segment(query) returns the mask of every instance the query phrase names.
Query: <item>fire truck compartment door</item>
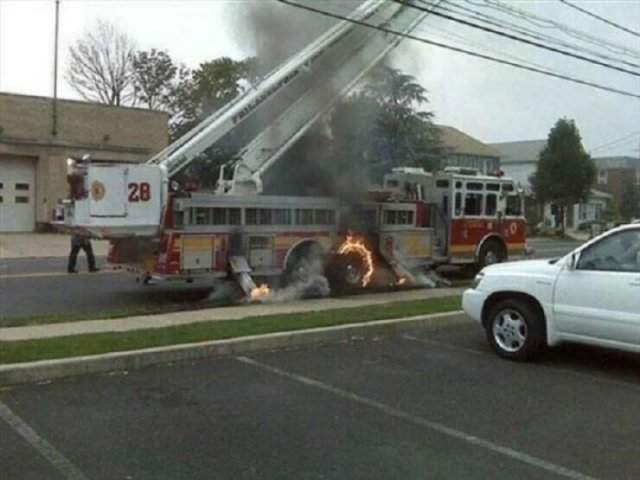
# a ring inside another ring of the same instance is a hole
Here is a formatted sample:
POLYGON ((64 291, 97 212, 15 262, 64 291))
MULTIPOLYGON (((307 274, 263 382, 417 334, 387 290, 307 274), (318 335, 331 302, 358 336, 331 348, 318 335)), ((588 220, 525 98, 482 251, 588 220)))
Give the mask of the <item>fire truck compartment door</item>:
POLYGON ((249 239, 249 265, 254 268, 265 267, 271 267, 273 264, 273 238, 269 236, 251 236, 249 239))
POLYGON ((127 206, 126 169, 119 166, 98 166, 92 165, 88 173, 88 180, 89 212, 91 217, 124 217, 127 213, 127 206))
POLYGON ((195 236, 182 236, 182 253, 181 257, 183 270, 192 270, 211 269, 213 264, 214 252, 214 245, 213 238, 209 237, 195 236))

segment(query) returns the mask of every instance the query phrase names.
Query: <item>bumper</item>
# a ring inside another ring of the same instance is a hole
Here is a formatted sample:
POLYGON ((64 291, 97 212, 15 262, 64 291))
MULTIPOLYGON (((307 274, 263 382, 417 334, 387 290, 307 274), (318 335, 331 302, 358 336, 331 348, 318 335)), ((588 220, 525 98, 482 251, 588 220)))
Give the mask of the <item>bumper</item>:
POLYGON ((484 303, 487 297, 486 293, 480 290, 472 289, 467 289, 463 294, 462 307, 466 314, 473 319, 479 322, 482 322, 482 311, 484 303))

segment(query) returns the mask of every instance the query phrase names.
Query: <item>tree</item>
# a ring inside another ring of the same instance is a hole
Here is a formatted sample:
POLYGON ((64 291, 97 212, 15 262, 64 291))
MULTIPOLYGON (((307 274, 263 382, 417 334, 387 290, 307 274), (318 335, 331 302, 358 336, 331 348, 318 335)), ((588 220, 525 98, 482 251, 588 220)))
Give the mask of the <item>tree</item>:
POLYGON ((589 196, 596 177, 596 168, 593 161, 583 148, 580 134, 573 120, 563 118, 558 120, 549 133, 547 143, 540 155, 536 171, 531 179, 533 190, 538 201, 542 203, 553 202, 558 208, 560 223, 564 232, 564 221, 567 207, 579 203, 586 202, 589 196))
POLYGON ((621 196, 621 203, 619 207, 622 218, 626 221, 630 221, 631 219, 640 217, 640 192, 634 181, 635 179, 628 178, 624 184, 621 196))
POLYGON ((175 93, 176 86, 175 82, 178 72, 178 68, 166 51, 161 51, 154 48, 148 51, 139 51, 135 52, 132 62, 134 91, 138 101, 144 104, 150 109, 159 109, 170 110, 171 98, 175 93))
POLYGON ((113 24, 103 21, 98 21, 94 29, 88 31, 73 45, 69 49, 71 59, 66 74, 66 79, 69 83, 84 99, 117 106, 128 104, 134 100, 133 77, 134 42, 113 24))
MULTIPOLYGON (((249 58, 239 61, 226 57, 222 57, 201 64, 194 72, 183 68, 179 70, 169 105, 173 116, 170 123, 170 137, 172 142, 193 128, 205 118, 223 106, 244 91, 255 79, 254 71, 255 59, 249 58)), ((214 147, 209 148, 177 177, 181 182, 193 181, 206 188, 213 187, 217 182, 219 167, 224 164, 233 164, 239 146, 237 139, 231 138, 220 142, 214 147)))

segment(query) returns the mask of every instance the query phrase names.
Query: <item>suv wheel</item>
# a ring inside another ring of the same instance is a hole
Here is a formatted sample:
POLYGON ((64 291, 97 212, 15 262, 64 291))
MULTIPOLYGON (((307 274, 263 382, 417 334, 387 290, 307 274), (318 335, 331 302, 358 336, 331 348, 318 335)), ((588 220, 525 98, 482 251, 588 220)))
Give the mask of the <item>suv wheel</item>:
POLYGON ((539 354, 545 345, 544 320, 528 301, 518 299, 500 301, 491 308, 485 323, 485 328, 488 340, 492 348, 499 356, 513 360, 522 361, 530 359, 539 354))

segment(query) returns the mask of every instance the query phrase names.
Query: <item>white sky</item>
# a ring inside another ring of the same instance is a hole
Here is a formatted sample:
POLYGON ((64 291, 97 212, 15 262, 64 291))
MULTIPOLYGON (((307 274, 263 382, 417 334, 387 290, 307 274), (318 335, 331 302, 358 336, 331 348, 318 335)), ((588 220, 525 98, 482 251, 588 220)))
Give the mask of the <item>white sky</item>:
MULTIPOLYGON (((454 126, 475 137, 488 142, 545 138, 554 122, 562 116, 575 119, 588 150, 636 132, 633 138, 608 148, 594 150, 593 155, 640 155, 640 100, 620 96, 491 63, 411 41, 404 41, 393 57, 393 64, 416 76, 429 93, 430 104, 427 108, 434 111, 438 123, 454 126)), ((112 21, 129 34, 143 50, 153 47, 168 50, 174 60, 195 68, 201 62, 225 55, 238 59, 254 53, 253 36, 246 28, 247 3, 267 2, 271 0, 61 0, 60 23, 60 60, 59 93, 61 97, 79 98, 64 80, 69 46, 99 19, 112 21)), ((55 0, 0 0, 0 91, 36 95, 52 95, 54 9, 55 0)), ((431 17, 414 33, 420 36, 499 56, 508 54, 575 76, 640 94, 640 78, 590 65, 472 30, 441 18, 431 17), (463 37, 463 42, 449 34, 463 37)), ((558 21, 602 38, 640 50, 640 39, 589 18, 554 0, 507 3, 558 21)), ((635 30, 640 30, 640 1, 572 0, 581 6, 635 30)), ((497 11, 458 0, 450 0, 456 4, 497 16, 497 11)), ((558 30, 523 24, 549 35, 562 36, 558 30)), ((587 46, 583 42, 564 36, 565 40, 587 46)))

